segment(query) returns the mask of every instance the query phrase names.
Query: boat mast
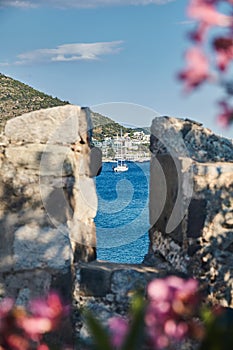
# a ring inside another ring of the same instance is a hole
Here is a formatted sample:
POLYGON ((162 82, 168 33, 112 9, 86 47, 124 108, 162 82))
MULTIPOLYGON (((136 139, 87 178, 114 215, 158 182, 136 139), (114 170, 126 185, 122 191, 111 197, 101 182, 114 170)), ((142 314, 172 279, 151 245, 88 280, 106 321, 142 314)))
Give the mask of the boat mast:
POLYGON ((118 134, 117 132, 117 137, 116 150, 116 158, 115 156, 116 160, 117 165, 118 163, 119 154, 118 147, 118 134))
POLYGON ((122 133, 122 128, 121 131, 121 165, 122 167, 123 157, 123 146, 122 133))

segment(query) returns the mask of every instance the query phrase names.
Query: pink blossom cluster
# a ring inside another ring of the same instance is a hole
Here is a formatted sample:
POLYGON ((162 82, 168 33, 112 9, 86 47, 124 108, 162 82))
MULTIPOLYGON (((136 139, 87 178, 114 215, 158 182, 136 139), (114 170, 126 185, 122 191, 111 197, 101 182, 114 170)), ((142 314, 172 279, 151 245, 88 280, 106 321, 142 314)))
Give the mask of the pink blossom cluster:
POLYGON ((31 301, 28 306, 28 309, 14 305, 14 300, 6 297, 0 304, 0 350, 30 350, 34 349, 39 350, 49 350, 48 345, 43 340, 43 335, 54 330, 58 327, 62 317, 67 313, 67 308, 62 303, 59 296, 55 293, 50 293, 46 299, 39 299, 31 301))
MULTIPOLYGON (((161 279, 156 279, 150 282, 147 287, 147 302, 145 306, 144 324, 145 328, 145 344, 149 349, 156 350, 167 349, 168 347, 178 343, 185 339, 189 333, 192 322, 191 322, 197 306, 198 299, 197 295, 198 285, 197 281, 193 279, 186 280, 176 276, 171 276, 161 279)), ((119 317, 115 317, 109 320, 109 327, 111 335, 111 341, 115 349, 120 349, 123 345, 127 335, 130 330, 130 324, 129 320, 119 317)))
POLYGON ((130 325, 128 319, 121 317, 112 317, 109 321, 108 323, 109 329, 111 333, 111 343, 115 349, 116 348, 119 349, 122 345, 128 333, 130 325))
POLYGON ((189 321, 192 317, 198 301, 197 294, 198 284, 196 280, 192 279, 186 280, 175 276, 171 276, 164 279, 158 279, 151 282, 148 286, 147 290, 149 303, 148 304, 145 316, 145 323, 150 345, 152 349, 163 349, 186 338, 189 332, 189 321))
POLYGON ((224 128, 228 127, 228 126, 233 120, 233 106, 231 106, 227 103, 228 102, 223 100, 219 102, 219 106, 221 107, 221 111, 218 116, 218 123, 224 128))
MULTIPOLYGON (((226 72, 229 68, 230 64, 233 60, 233 0, 190 0, 187 9, 187 14, 190 19, 196 21, 196 26, 195 30, 191 32, 189 36, 193 46, 189 49, 187 51, 185 55, 187 66, 179 75, 179 79, 184 82, 185 90, 188 92, 204 83, 206 81, 214 80, 214 75, 211 68, 211 60, 205 52, 205 43, 207 40, 210 29, 218 27, 225 29, 225 32, 219 36, 214 37, 212 44, 212 49, 214 50, 215 60, 215 65, 220 75, 226 72), (220 12, 219 8, 224 3, 230 7, 231 14, 227 15, 220 12)), ((220 113, 218 119, 221 125, 229 125, 233 120, 233 109, 225 98, 224 104, 220 103, 222 111, 220 113)))

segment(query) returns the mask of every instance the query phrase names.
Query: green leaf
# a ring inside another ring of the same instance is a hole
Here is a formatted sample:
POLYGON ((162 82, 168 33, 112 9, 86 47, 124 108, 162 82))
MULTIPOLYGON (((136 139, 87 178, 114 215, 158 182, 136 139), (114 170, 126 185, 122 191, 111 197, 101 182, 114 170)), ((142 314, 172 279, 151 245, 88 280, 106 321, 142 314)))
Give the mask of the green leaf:
POLYGON ((89 311, 84 311, 84 315, 88 328, 90 332, 93 337, 93 341, 95 345, 95 349, 98 350, 112 350, 112 347, 110 341, 109 335, 105 328, 102 326, 101 322, 96 319, 89 311))
POLYGON ((208 310, 203 316, 206 328, 206 333, 200 348, 200 350, 232 350, 233 346, 233 310, 229 308, 225 308, 217 314, 214 314, 211 310, 208 314, 208 310))
POLYGON ((138 294, 134 296, 132 303, 131 314, 132 312, 132 320, 130 329, 126 338, 123 345, 122 350, 137 350, 142 348, 142 346, 144 339, 145 328, 144 324, 145 304, 144 300, 142 296, 138 294))

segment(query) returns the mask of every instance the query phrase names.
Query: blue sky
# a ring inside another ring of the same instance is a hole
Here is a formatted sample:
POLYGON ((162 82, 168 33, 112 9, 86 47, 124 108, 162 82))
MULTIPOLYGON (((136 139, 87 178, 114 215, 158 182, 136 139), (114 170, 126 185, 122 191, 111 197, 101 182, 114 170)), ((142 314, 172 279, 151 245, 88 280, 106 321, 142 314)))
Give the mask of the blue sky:
POLYGON ((205 86, 187 96, 182 93, 182 87, 176 78, 177 73, 181 70, 184 64, 183 57, 184 50, 188 47, 187 32, 193 28, 193 24, 187 20, 185 10, 188 0, 65 0, 17 0, 0 0, 0 72, 19 80, 41 91, 78 105, 89 106, 98 111, 111 114, 111 110, 115 109, 115 114, 109 115, 118 121, 134 125, 150 125, 153 114, 151 110, 163 115, 179 117, 186 117, 199 121, 216 132, 233 138, 233 129, 223 130, 217 126, 215 118, 217 111, 216 101, 222 97, 222 89, 212 86, 205 86), (151 112, 140 115, 130 108, 134 103, 151 112), (113 102, 119 102, 122 109, 102 107, 113 102))

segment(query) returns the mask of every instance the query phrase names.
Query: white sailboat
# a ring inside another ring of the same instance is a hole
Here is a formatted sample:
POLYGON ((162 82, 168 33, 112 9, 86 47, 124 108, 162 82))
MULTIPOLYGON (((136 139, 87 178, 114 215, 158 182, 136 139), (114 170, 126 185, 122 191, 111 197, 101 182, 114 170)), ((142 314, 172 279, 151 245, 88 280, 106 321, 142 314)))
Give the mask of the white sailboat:
POLYGON ((126 163, 122 160, 118 160, 117 163, 118 164, 114 167, 113 168, 114 172, 124 172, 128 171, 128 167, 126 163))
MULTIPOLYGON (((123 152, 122 135, 122 129, 121 132, 121 155, 120 159, 117 159, 117 163, 116 166, 113 167, 113 171, 116 172, 124 172, 128 171, 128 167, 124 160, 123 159, 123 152)), ((118 155, 118 142, 117 144, 117 157, 118 155)))

